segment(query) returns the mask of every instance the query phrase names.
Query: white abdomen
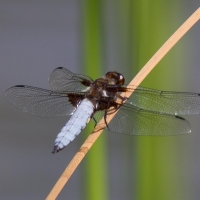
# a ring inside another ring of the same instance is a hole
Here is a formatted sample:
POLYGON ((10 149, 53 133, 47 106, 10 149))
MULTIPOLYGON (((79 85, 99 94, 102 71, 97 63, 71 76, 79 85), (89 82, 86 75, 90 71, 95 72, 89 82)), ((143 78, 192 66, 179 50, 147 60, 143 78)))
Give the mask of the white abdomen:
POLYGON ((84 99, 79 105, 69 120, 66 124, 61 130, 61 131, 57 136, 57 137, 54 143, 54 148, 52 153, 55 153, 60 151, 72 141, 73 141, 78 134, 84 129, 86 125, 89 121, 92 114, 94 110, 94 106, 91 101, 87 100, 89 99, 84 99))

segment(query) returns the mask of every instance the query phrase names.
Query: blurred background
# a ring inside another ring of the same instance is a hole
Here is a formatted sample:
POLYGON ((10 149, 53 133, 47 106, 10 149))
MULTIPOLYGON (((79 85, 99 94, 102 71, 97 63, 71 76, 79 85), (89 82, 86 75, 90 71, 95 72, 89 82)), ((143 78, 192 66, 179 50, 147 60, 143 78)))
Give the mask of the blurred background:
MULTIPOLYGON (((127 83, 136 75, 139 70, 174 32, 199 6, 199 0, 132 1, 128 0, 118 1, 110 0, 106 1, 94 0, 79 1, 75 0, 42 1, 18 0, 1 0, 0 5, 0 133, 0 199, 8 200, 13 199, 17 200, 26 199, 32 200, 45 198, 48 194, 76 152, 92 130, 93 125, 91 125, 61 152, 55 155, 51 154, 55 138, 68 119, 67 117, 51 118, 39 118, 23 112, 12 105, 4 99, 4 91, 13 85, 24 84, 49 89, 48 78, 53 69, 62 66, 76 73, 82 73, 95 78, 104 75, 107 71, 114 70, 123 73, 126 78, 127 83)), ((103 133, 91 149, 60 194, 57 199, 104 200, 178 200, 195 200, 200 198, 200 115, 186 117, 192 124, 192 134, 169 137, 134 137, 107 132, 103 133)), ((162 90, 200 92, 200 55, 199 51, 200 43, 200 23, 198 22, 165 57, 143 82, 142 86, 150 87, 162 90)))

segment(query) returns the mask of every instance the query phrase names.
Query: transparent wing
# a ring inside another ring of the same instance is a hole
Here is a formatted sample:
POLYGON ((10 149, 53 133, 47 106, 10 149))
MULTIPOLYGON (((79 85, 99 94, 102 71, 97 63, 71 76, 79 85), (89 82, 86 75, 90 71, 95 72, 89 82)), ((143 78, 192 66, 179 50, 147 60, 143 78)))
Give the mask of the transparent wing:
POLYGON ((67 91, 80 92, 86 89, 86 87, 88 87, 93 80, 90 77, 79 74, 75 74, 68 70, 62 67, 58 67, 52 72, 49 78, 49 83, 53 91, 62 91, 60 92, 67 91))
POLYGON ((61 93, 43 89, 38 88, 30 86, 19 85, 9 88, 5 93, 5 98, 14 105, 20 108, 25 112, 28 112, 34 115, 44 117, 51 117, 69 115, 74 111, 75 107, 73 107, 71 103, 68 100, 68 93, 61 93))
POLYGON ((129 90, 135 90, 126 103, 130 104, 143 109, 146 110, 153 111, 161 113, 165 113, 175 115, 184 115, 199 114, 200 112, 200 94, 195 93, 183 92, 175 92, 161 91, 142 87, 138 87, 136 90, 135 87, 130 87, 129 90))
MULTIPOLYGON (((124 103, 121 107, 115 116, 112 120, 108 125, 108 129, 113 132, 132 135, 153 135, 157 136, 166 135, 177 135, 191 132, 191 128, 189 122, 183 118, 182 117, 156 112, 146 111, 138 108, 132 105, 124 103)), ((96 121, 100 120, 104 113, 103 112, 99 112, 94 116, 96 121)))

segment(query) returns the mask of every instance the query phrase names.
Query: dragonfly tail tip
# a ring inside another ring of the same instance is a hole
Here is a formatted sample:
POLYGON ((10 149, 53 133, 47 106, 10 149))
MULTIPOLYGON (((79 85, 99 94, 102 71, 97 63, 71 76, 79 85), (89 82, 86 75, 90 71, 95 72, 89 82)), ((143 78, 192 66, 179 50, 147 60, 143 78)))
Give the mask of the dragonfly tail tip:
POLYGON ((54 154, 57 153, 62 150, 59 146, 54 146, 52 153, 54 154))

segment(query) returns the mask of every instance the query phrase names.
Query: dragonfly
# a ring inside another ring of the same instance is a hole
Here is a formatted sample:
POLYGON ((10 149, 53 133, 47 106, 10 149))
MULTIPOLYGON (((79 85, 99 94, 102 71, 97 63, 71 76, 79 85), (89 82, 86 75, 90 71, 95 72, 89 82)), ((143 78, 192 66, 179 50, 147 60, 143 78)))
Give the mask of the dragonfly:
POLYGON ((5 92, 5 98, 14 105, 26 112, 36 116, 45 117, 70 116, 70 118, 58 134, 55 140, 52 153, 56 153, 64 148, 80 134, 90 120, 94 122, 95 127, 103 117, 106 130, 113 132, 131 135, 162 136, 177 135, 191 132, 191 125, 182 115, 200 114, 200 94, 188 92, 177 92, 163 91, 137 86, 127 86, 123 75, 115 71, 108 72, 102 77, 94 80, 88 76, 80 74, 76 74, 63 67, 58 67, 50 74, 49 81, 51 90, 43 89, 36 87, 24 85, 17 85, 10 88, 5 92), (107 116, 117 111, 117 113, 110 123, 107 123, 107 116), (132 95, 127 98, 121 94, 134 91, 132 95))

